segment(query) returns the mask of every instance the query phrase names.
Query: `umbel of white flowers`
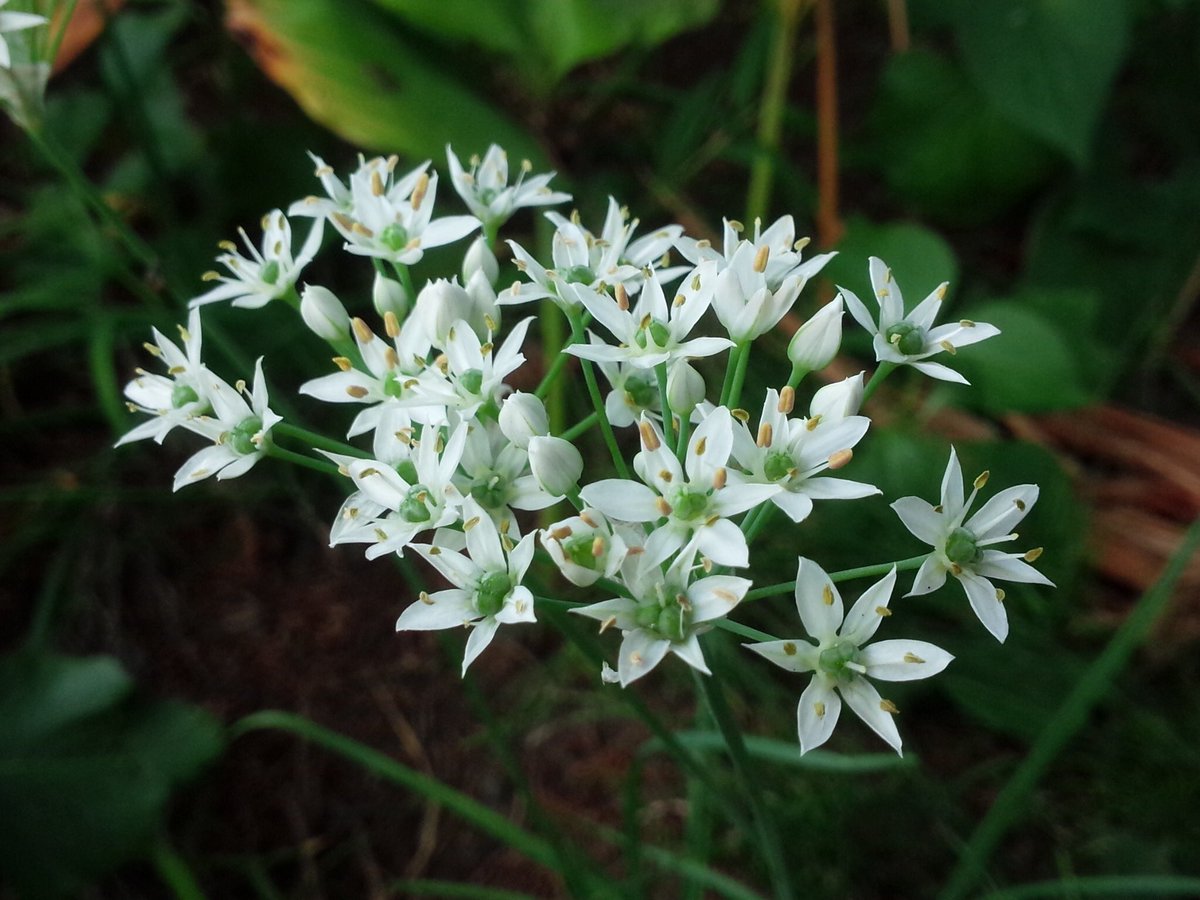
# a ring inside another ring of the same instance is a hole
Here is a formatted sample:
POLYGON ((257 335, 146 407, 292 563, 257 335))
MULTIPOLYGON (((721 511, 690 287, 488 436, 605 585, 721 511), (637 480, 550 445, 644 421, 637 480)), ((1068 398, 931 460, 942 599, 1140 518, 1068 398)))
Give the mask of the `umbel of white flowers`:
MULTIPOLYGON (((239 476, 270 455, 337 467, 347 491, 330 531, 330 545, 361 544, 367 557, 416 554, 450 585, 411 596, 395 623, 398 630, 467 629, 464 672, 504 626, 535 621, 538 600, 526 583, 538 542, 566 581, 594 595, 573 610, 621 633, 615 668, 604 665, 603 678, 629 686, 671 655, 707 675, 703 635, 735 614, 762 575, 753 541, 775 513, 800 523, 820 504, 870 497, 881 489, 853 477, 854 453, 869 433, 863 373, 809 391, 803 380, 829 364, 840 349, 844 305, 874 337, 877 361, 956 381, 962 377, 932 358, 998 333, 984 322, 934 326, 944 285, 909 312, 885 264, 872 258, 868 271, 880 310, 878 323, 848 289, 798 327, 789 341, 787 384, 743 404, 741 374, 756 337, 776 328, 833 254, 805 257, 791 216, 747 229, 726 220, 720 249, 670 223, 635 237, 639 223, 612 197, 602 227, 591 231, 577 214, 545 213, 555 230, 547 260, 510 241, 515 269, 506 276, 495 254, 499 231, 517 210, 568 201, 526 162, 511 170, 503 150, 494 146, 465 166, 449 149, 450 182, 470 214, 439 216, 436 177, 426 162, 404 172, 397 157, 362 159, 345 180, 314 156, 322 192, 264 216, 261 240, 241 232, 241 247, 224 242, 211 288, 194 299, 180 346, 156 330, 147 348, 165 367, 163 374, 140 371, 125 389, 131 410, 148 416, 117 443, 189 432, 208 442, 179 468, 174 487, 239 476), (297 386, 302 397, 352 407, 343 436, 315 435, 271 411, 261 357, 251 383, 229 383, 209 370, 201 356, 201 308, 223 301, 247 309, 285 303, 333 354, 334 370, 297 386), (512 390, 532 318, 505 320, 503 308, 546 298, 567 317, 573 335, 556 365, 580 368, 592 411, 570 427, 574 440, 555 430, 540 393, 512 390), (370 297, 300 280, 330 234, 372 270, 370 297), (427 251, 475 234, 458 267, 416 283, 414 267, 427 251), (530 513, 562 504, 572 507, 536 532, 530 513), (704 363, 724 356, 728 375, 723 384, 707 383, 704 363), (292 219, 312 219, 297 247, 292 219)), ((889 610, 897 571, 876 566, 883 579, 864 591, 847 615, 831 578, 815 560, 799 558, 794 598, 807 636, 755 642, 748 648, 791 671, 813 673, 798 708, 798 732, 804 752, 828 740, 843 702, 899 752, 894 706, 871 683, 929 677, 950 663, 950 654, 921 640, 871 640, 889 610)), ((904 526, 931 546, 909 594, 924 594, 955 577, 984 625, 1003 640, 1008 622, 992 579, 1049 583, 1029 565, 1040 551, 1012 555, 994 550, 1037 499, 1035 485, 1001 491, 972 516, 953 451, 937 508, 913 496, 892 503, 904 526)))

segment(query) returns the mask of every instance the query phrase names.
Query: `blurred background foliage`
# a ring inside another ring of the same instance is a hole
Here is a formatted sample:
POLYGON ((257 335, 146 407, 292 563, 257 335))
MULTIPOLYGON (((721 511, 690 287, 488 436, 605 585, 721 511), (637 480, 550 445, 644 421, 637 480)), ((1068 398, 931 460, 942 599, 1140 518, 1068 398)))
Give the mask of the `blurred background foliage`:
MULTIPOLYGON (((891 761, 855 723, 801 762, 793 745, 796 684, 746 664, 728 634, 712 634, 711 654, 751 741, 802 897, 1159 895, 1200 893, 1200 666, 1200 576, 1175 549, 1200 509, 1200 4, 1191 0, 405 0, 80 0, 69 64, 51 80, 45 124, 59 155, 46 158, 12 125, 0 123, 0 651, 0 876, 18 896, 511 896, 740 896, 769 889, 752 837, 723 806, 732 782, 682 672, 661 672, 624 696, 598 687, 585 631, 501 640, 461 686, 437 639, 390 633, 407 588, 393 570, 323 546, 339 489, 309 472, 279 471, 168 495, 179 447, 109 449, 130 424, 120 393, 151 327, 173 330, 221 238, 314 189, 308 150, 344 170, 360 150, 443 164, 446 143, 465 156, 495 142, 560 174, 590 224, 611 193, 650 226, 677 220, 695 235, 718 235, 721 219, 793 214, 820 247, 840 250, 801 316, 842 285, 864 293, 868 255, 885 258, 911 300, 950 280, 953 315, 996 323, 1005 333, 956 359, 972 389, 895 376, 867 410, 877 421, 852 474, 883 486, 887 497, 831 506, 767 541, 782 581, 800 551, 834 569, 918 552, 886 504, 904 494, 933 496, 952 440, 969 474, 990 467, 995 485, 1037 481, 1043 497, 1026 526, 1058 591, 1009 590, 1012 636, 1002 648, 980 633, 953 587, 903 609, 910 630, 946 646, 959 657, 944 677, 897 692, 909 754, 891 761), (267 707, 289 709, 396 758, 347 764, 296 738, 229 724, 267 707), (442 816, 455 803, 404 772, 437 776, 539 836, 520 856, 500 831, 442 816), (703 763, 704 776, 668 767, 635 705, 650 707, 703 763), (99 190, 94 196, 62 176, 79 168, 99 190), (1174 553, 1173 590, 1153 589, 1174 553), (462 894, 438 879, 487 886, 462 894)), ((285 387, 316 373, 314 339, 284 312, 212 309, 204 324, 210 365, 244 373, 263 352, 285 417, 285 387)), ((370 285, 325 259, 306 275, 366 310, 370 285)), ((871 368, 869 342, 851 332, 830 378, 871 368)), ((787 602, 746 609, 746 623, 782 633, 793 615, 787 602)), ((752 390, 777 382, 780 370, 763 354, 749 378, 752 390)), ((532 215, 516 222, 531 243, 547 235, 532 215)))

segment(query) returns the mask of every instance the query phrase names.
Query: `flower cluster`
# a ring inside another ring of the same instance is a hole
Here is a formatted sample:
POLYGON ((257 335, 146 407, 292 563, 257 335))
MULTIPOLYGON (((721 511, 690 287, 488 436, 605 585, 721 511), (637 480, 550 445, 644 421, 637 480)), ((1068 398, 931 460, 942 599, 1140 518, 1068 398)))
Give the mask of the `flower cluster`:
MULTIPOLYGON (((163 438, 178 427, 210 441, 176 475, 176 488, 211 475, 237 477, 267 454, 338 472, 348 491, 331 529, 330 544, 364 544, 367 557, 416 555, 451 586, 418 594, 398 616, 397 630, 468 628, 464 672, 502 626, 534 621, 551 565, 571 584, 600 594, 594 603, 555 600, 621 634, 615 669, 605 666, 603 677, 627 687, 672 654, 701 673, 709 673, 701 638, 752 597, 754 539, 777 513, 798 524, 820 503, 877 496, 879 487, 843 475, 871 424, 859 409, 880 375, 901 364, 941 379, 962 379, 934 357, 998 333, 983 322, 934 327, 945 285, 908 313, 892 275, 878 259, 869 263, 880 321, 847 289, 804 322, 792 325, 787 383, 766 391, 756 420, 741 406, 746 370, 755 339, 789 321, 800 292, 833 255, 806 256, 791 216, 750 229, 726 220, 720 249, 671 223, 635 238, 639 222, 611 197, 602 227, 589 231, 578 214, 545 213, 555 229, 548 260, 509 240, 516 277, 504 278, 496 254, 499 230, 517 210, 569 201, 526 162, 512 184, 506 155, 495 146, 467 166, 447 147, 450 182, 470 214, 435 216, 438 176, 427 162, 403 172, 396 157, 363 159, 345 180, 314 156, 322 192, 264 216, 261 241, 241 233, 244 251, 225 243, 212 289, 196 297, 180 347, 156 331, 148 348, 166 367, 165 375, 140 372, 126 389, 131 409, 151 416, 118 442, 163 438), (334 370, 298 386, 303 396, 355 408, 344 439, 317 435, 272 413, 259 359, 251 388, 217 378, 202 362, 200 308, 221 301, 253 309, 276 301, 293 306, 313 334, 334 349, 334 370), (537 390, 515 390, 533 317, 507 321, 506 307, 549 298, 571 327, 571 337, 537 390), (375 272, 371 301, 354 315, 332 289, 299 281, 330 231, 348 254, 369 257, 375 272), (874 337, 879 373, 868 387, 860 374, 798 396, 804 377, 827 366, 839 350, 844 306, 874 337), (581 373, 592 411, 568 428, 551 416, 542 397, 571 366, 581 373), (416 285, 413 271, 427 250, 473 236, 458 272, 416 285), (601 441, 585 454, 570 439, 598 431, 613 468, 597 478, 601 441), (298 250, 291 235, 295 218, 312 220, 298 250), (301 453, 274 445, 274 439, 298 442, 301 453), (571 507, 557 522, 549 509, 571 507), (723 356, 726 376, 712 378, 723 356), (713 318, 721 333, 701 330, 713 318)), ((793 593, 808 639, 768 640, 746 646, 788 670, 814 673, 797 713, 802 751, 821 745, 831 734, 843 701, 898 752, 901 746, 892 705, 867 680, 908 680, 937 674, 952 658, 942 649, 913 639, 869 642, 886 616, 898 573, 890 563, 875 568, 882 579, 863 593, 846 616, 832 575, 801 556, 793 593)), ((1027 485, 1000 492, 971 517, 954 452, 937 507, 911 496, 892 504, 904 525, 929 545, 910 594, 927 594, 953 575, 965 588, 971 607, 997 639, 1007 632, 1002 596, 989 579, 1048 583, 1028 563, 1037 557, 992 551, 1037 499, 1037 487, 1027 485)))

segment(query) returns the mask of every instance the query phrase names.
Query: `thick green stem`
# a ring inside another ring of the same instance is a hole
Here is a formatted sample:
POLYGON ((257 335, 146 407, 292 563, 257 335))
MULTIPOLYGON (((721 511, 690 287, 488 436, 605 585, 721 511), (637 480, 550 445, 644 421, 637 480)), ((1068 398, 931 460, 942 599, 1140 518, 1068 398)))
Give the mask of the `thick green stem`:
POLYGON ((301 442, 312 448, 321 449, 335 453, 367 459, 372 458, 371 454, 351 445, 334 440, 309 430, 284 421, 276 424, 272 429, 272 435, 287 437, 301 442))
POLYGON ((338 466, 331 462, 315 459, 271 444, 266 455, 326 474, 339 475, 338 466))
POLYGON ((862 401, 863 405, 867 401, 882 382, 897 368, 897 364, 889 362, 881 362, 864 389, 862 401))
POLYGON ((662 363, 655 367, 655 374, 658 387, 663 418, 663 429, 665 442, 672 453, 676 453, 676 443, 673 416, 668 397, 666 364, 662 363))
POLYGON ((740 350, 736 367, 728 396, 724 405, 732 409, 737 407, 740 402, 741 395, 748 367, 751 348, 751 343, 747 341, 740 345, 740 350))

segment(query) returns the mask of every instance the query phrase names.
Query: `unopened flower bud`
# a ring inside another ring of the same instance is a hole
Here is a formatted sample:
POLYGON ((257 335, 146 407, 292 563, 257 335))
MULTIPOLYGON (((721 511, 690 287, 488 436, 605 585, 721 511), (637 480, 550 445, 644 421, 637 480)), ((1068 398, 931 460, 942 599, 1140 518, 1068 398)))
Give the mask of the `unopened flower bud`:
POLYGON ((464 257, 462 269, 462 276, 463 282, 469 285, 477 273, 482 273, 491 287, 495 287, 499 274, 499 265, 497 259, 484 238, 481 236, 476 238, 467 251, 464 257))
POLYGON ((440 279, 427 283, 418 294, 412 314, 424 329, 430 341, 437 347, 445 348, 448 334, 456 321, 465 320, 475 329, 475 317, 471 296, 455 281, 440 279))
POLYGON ((498 417, 500 429, 510 442, 523 449, 528 448, 530 441, 533 437, 546 435, 550 431, 547 412, 541 400, 534 394, 522 392, 515 392, 504 399, 498 417))
POLYGON ((858 413, 862 402, 864 389, 863 380, 863 372, 840 381, 824 386, 815 393, 810 405, 810 414, 813 418, 820 417, 822 421, 833 422, 858 413))
POLYGON ((403 321, 412 305, 412 299, 400 281, 386 277, 377 271, 374 282, 372 296, 374 307, 381 317, 390 312, 394 314, 398 320, 403 321))
POLYGON ((530 469, 538 484, 548 493, 555 496, 562 496, 575 489, 582 474, 583 460, 579 451, 569 442, 561 438, 546 436, 535 436, 530 439, 528 446, 530 469))
POLYGON ((332 342, 347 339, 349 332, 350 318, 343 304, 331 291, 324 287, 313 285, 306 285, 301 297, 300 312, 305 323, 313 333, 324 340, 332 342))
POLYGON ((498 331, 501 323, 501 307, 497 302, 497 295, 492 285, 482 271, 477 271, 468 281, 465 288, 473 303, 473 313, 470 320, 473 324, 477 321, 482 321, 484 325, 484 331, 478 332, 481 340, 488 340, 488 331, 498 331))
POLYGON ((681 418, 690 416, 695 407, 705 399, 706 386, 703 377, 696 369, 686 362, 680 361, 670 368, 667 380, 667 395, 672 411, 681 418))
POLYGON ((819 310, 803 325, 797 330, 788 346, 788 356, 794 368, 808 372, 820 370, 831 363, 840 348, 842 334, 842 322, 843 308, 842 299, 840 296, 819 310))

